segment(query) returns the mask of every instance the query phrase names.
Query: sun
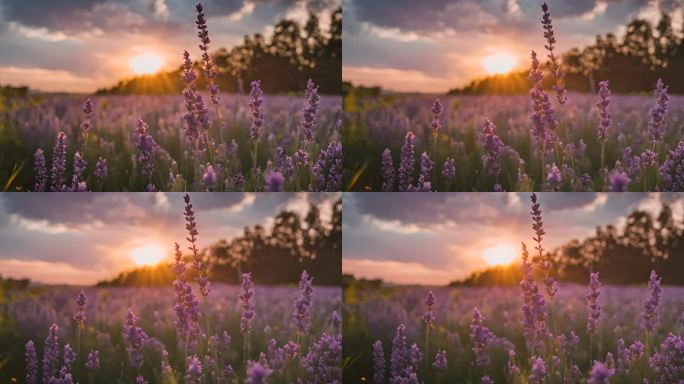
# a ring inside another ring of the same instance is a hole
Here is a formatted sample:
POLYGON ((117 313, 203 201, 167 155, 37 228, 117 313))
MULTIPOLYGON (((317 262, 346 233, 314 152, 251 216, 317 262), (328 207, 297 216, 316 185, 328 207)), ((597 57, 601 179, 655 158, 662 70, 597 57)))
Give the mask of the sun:
POLYGON ((483 257, 486 262, 491 266, 503 265, 507 265, 513 262, 517 257, 517 249, 510 245, 498 245, 484 249, 483 253, 483 257))
POLYGON ((151 244, 138 247, 131 250, 131 258, 135 265, 140 266, 149 266, 157 264, 164 259, 166 254, 165 250, 161 247, 157 245, 151 244))
POLYGON ((140 75, 149 74, 153 74, 157 72, 161 69, 164 64, 164 59, 159 55, 155 53, 144 53, 131 57, 128 62, 131 69, 135 74, 140 75))
POLYGON ((482 65, 488 74, 504 74, 509 72, 515 67, 517 63, 517 59, 512 55, 508 53, 497 53, 485 57, 482 61, 482 65))

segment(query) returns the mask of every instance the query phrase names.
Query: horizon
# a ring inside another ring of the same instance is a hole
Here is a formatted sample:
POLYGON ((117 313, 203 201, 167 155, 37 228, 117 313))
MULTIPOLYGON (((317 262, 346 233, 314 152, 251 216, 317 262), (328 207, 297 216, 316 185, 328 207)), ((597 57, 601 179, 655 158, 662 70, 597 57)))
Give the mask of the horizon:
MULTIPOLYGON (((178 242, 186 254, 183 193, 144 193, 102 193, 91 195, 69 194, 56 194, 46 201, 37 202, 28 194, 0 194, 0 234, 0 269, 4 278, 27 279, 49 285, 70 283, 78 285, 92 285, 100 281, 113 278, 121 272, 144 266, 154 266, 173 259, 173 242, 178 242)), ((222 239, 228 240, 242 234, 244 227, 260 224, 268 229, 272 226, 274 216, 284 209, 291 210, 301 215, 308 211, 309 203, 318 204, 324 224, 329 222, 333 203, 339 197, 335 194, 280 193, 276 194, 230 193, 190 193, 197 221, 199 247, 203 248, 222 239)))
MULTIPOLYGON (((504 266, 518 261, 520 257, 520 242, 525 241, 531 247, 532 229, 529 215, 530 203, 528 193, 470 193, 464 194, 392 194, 388 196, 376 197, 371 194, 344 195, 345 214, 343 218, 343 273, 353 275, 357 278, 381 279, 385 282, 401 285, 443 285, 465 278, 474 272, 498 265, 504 266), (390 207, 405 207, 401 209, 386 209, 390 207), (504 246, 509 249, 491 250, 504 246)), ((546 234, 544 241, 546 249, 552 249, 574 239, 581 240, 594 234, 597 226, 614 225, 620 229, 624 226, 627 216, 636 209, 658 214, 663 203, 669 203, 679 221, 684 215, 684 196, 665 193, 633 194, 577 193, 555 193, 538 193, 546 234)))
MULTIPOLYGON (((0 0, 0 50, 14 53, 0 57, 0 85, 27 86, 32 90, 48 93, 92 93, 101 88, 113 86, 120 80, 147 74, 152 75, 181 67, 183 50, 188 50, 193 60, 200 59, 195 21, 195 3, 178 0, 137 0, 132 3, 122 0, 103 0, 96 3, 87 2, 51 1, 49 6, 43 2, 29 3, 16 0, 0 0)), ((309 11, 318 14, 324 31, 336 1, 321 0, 257 2, 242 0, 226 3, 210 0, 202 1, 211 39, 210 52, 231 47, 242 42, 243 36, 259 33, 269 38, 276 22, 286 18, 295 20, 301 24, 306 20, 309 11)))
MULTIPOLYGON (((543 52, 545 43, 541 22, 541 12, 538 1, 526 0, 507 0, 504 5, 497 1, 477 2, 470 0, 409 4, 402 2, 379 5, 370 0, 343 0, 345 23, 343 45, 343 80, 362 86, 379 86, 386 90, 399 93, 432 93, 443 94, 451 89, 467 85, 470 81, 498 73, 503 74, 530 68, 530 51, 543 52), (499 59, 500 67, 487 68, 487 59, 502 53, 510 57, 499 59), (409 12, 413 17, 402 17, 409 12), (450 17, 457 14, 459 18, 450 17)), ((653 24, 659 20, 661 10, 670 13, 677 32, 681 33, 684 15, 684 5, 662 1, 633 0, 625 2, 594 1, 571 3, 555 0, 548 2, 557 40, 557 51, 563 53, 574 47, 582 47, 593 42, 597 34, 613 33, 620 36, 624 33, 625 25, 634 18, 644 18, 653 24)))

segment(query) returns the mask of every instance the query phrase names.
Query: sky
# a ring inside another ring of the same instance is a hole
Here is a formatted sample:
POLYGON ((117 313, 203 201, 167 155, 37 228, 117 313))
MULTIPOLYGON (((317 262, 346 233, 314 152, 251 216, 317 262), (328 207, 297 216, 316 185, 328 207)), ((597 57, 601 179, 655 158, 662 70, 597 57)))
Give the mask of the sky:
MULTIPOLYGON (((114 85, 121 78, 131 77, 135 74, 129 63, 130 59, 139 55, 153 53, 161 58, 163 70, 180 67, 183 51, 187 49, 196 58, 200 57, 199 43, 195 27, 195 1, 179 0, 0 0, 0 64, 0 84, 23 85, 44 91, 92 92, 99 88, 114 85)), ((258 33, 271 36, 273 25, 284 17, 305 22, 309 10, 321 15, 322 23, 327 23, 331 10, 340 5, 340 0, 203 0, 203 4, 208 22, 211 50, 231 46, 241 42, 244 35, 258 33)))
MULTIPOLYGON (((3 277, 28 278, 40 283, 86 285, 114 277, 121 271, 135 268, 141 247, 147 257, 157 249, 166 260, 172 260, 175 241, 186 249, 183 193, 167 193, 23 194, 0 193, 0 273, 3 277)), ((308 193, 280 193, 272 194, 214 193, 191 193, 199 233, 198 237, 200 248, 222 239, 230 239, 241 234, 244 227, 262 224, 268 229, 272 226, 274 216, 283 209, 289 209, 305 215, 310 202, 319 205, 325 221, 329 222, 333 204, 340 194, 308 193)))
MULTIPOLYGON (((529 193, 432 193, 426 194, 380 193, 344 193, 343 198, 343 272, 371 279, 380 278, 386 281, 401 284, 443 285, 468 276, 472 272, 499 264, 499 257, 510 255, 517 263, 519 256, 520 242, 525 241, 531 249, 532 236, 529 193)), ((539 193, 539 197, 546 236, 543 241, 548 250, 574 239, 581 239, 595 234, 596 227, 611 224, 623 229, 627 216, 636 208, 659 214, 663 201, 671 204, 675 219, 681 221, 684 217, 684 195, 663 193, 617 193, 613 194, 587 193, 539 193)))
MULTIPOLYGON (((398 0, 388 1, 366 0, 343 0, 343 78, 358 85, 381 86, 385 89, 402 92, 443 93, 454 87, 466 85, 471 79, 487 75, 482 62, 490 55, 506 53, 515 61, 514 69, 528 68, 531 49, 540 53, 545 49, 539 0, 398 0)), ((673 23, 678 30, 682 25, 683 0, 548 0, 559 53, 574 47, 581 47, 593 42, 596 35, 611 32, 621 35, 625 25, 635 17, 641 17, 653 22, 659 21, 661 8, 673 17, 673 23)))

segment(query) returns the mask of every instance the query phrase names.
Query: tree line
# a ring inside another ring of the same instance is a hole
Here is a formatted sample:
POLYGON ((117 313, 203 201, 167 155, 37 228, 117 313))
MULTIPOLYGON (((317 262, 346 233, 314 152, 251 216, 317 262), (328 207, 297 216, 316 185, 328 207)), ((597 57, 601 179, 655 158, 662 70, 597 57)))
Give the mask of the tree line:
MULTIPOLYGON (((643 210, 636 210, 628 216, 623 228, 612 225, 597 228, 595 234, 582 240, 573 240, 553 250, 547 255, 552 261, 554 274, 559 281, 587 284, 589 272, 599 272, 602 283, 610 284, 642 284, 648 281, 650 270, 655 270, 662 279, 663 284, 684 285, 684 221, 675 219, 671 205, 663 204, 659 214, 655 215, 643 210)), ((507 266, 502 266, 476 272, 464 279, 449 285, 458 286, 517 285, 522 276, 518 262, 507 266)))
MULTIPOLYGON (((671 15, 662 12, 659 21, 655 26, 645 19, 635 19, 627 24, 623 36, 619 37, 612 33, 596 36, 594 43, 581 48, 573 48, 563 54, 563 69, 566 75, 566 85, 569 90, 596 93, 599 81, 608 80, 613 93, 630 93, 651 91, 659 77, 668 85, 670 93, 684 93, 684 32, 677 32, 677 29, 684 29, 684 25, 675 29, 671 15)), ((521 71, 503 75, 496 75, 474 80, 464 87, 452 89, 449 94, 523 94, 528 92, 530 87, 527 77, 529 71, 521 71)), ((550 87, 550 81, 544 85, 550 87)))
MULTIPOLYGON (((241 273, 251 272, 255 283, 268 285, 298 283, 302 270, 306 270, 314 279, 314 284, 339 286, 341 282, 342 202, 339 200, 334 203, 330 223, 324 223, 318 206, 310 204, 308 211, 303 217, 291 210, 283 210, 275 216, 272 228, 267 229, 262 225, 245 227, 242 234, 230 240, 221 240, 202 250, 202 254, 210 269, 210 277, 212 281, 238 285, 241 273)), ((168 286, 175 278, 168 264, 140 268, 122 273, 113 279, 98 283, 98 286, 126 286, 139 285, 168 286)))
MULTIPOLYGON (((215 80, 222 92, 237 93, 249 92, 250 81, 261 80, 264 92, 275 93, 302 92, 306 87, 307 80, 312 79, 319 87, 319 92, 325 94, 341 94, 340 80, 342 75, 342 11, 340 6, 332 13, 328 30, 322 31, 319 16, 310 12, 307 21, 302 25, 293 20, 283 19, 275 25, 270 40, 261 34, 245 35, 241 43, 229 49, 221 48, 212 54, 218 75, 215 80)), ((179 69, 152 75, 140 76, 120 81, 112 87, 98 90, 96 94, 179 94, 186 85, 180 78, 181 71, 179 58, 179 69)), ((206 80, 201 75, 197 86, 204 90, 206 80)), ((195 63, 195 71, 201 71, 199 64, 195 63)))

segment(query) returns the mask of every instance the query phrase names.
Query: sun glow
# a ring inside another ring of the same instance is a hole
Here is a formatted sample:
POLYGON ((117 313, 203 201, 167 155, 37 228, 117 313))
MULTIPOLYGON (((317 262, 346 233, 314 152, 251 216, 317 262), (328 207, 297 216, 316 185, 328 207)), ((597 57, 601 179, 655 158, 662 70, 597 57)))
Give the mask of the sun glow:
POLYGON ((517 59, 512 55, 508 53, 497 53, 485 57, 482 61, 482 65, 488 74, 505 74, 509 72, 514 68, 517 63, 517 59))
POLYGON ((155 53, 144 53, 131 57, 129 60, 129 65, 131 69, 134 73, 138 75, 149 74, 153 74, 157 72, 161 69, 164 64, 164 59, 159 55, 155 53))
POLYGON ((510 245, 498 245, 484 249, 483 253, 483 257, 486 262, 491 266, 503 265, 507 265, 513 262, 517 257, 517 249, 510 245))
POLYGON ((135 265, 140 266, 149 266, 157 264, 165 258, 165 250, 161 247, 157 245, 153 244, 149 244, 142 246, 138 247, 131 250, 131 258, 135 265))

